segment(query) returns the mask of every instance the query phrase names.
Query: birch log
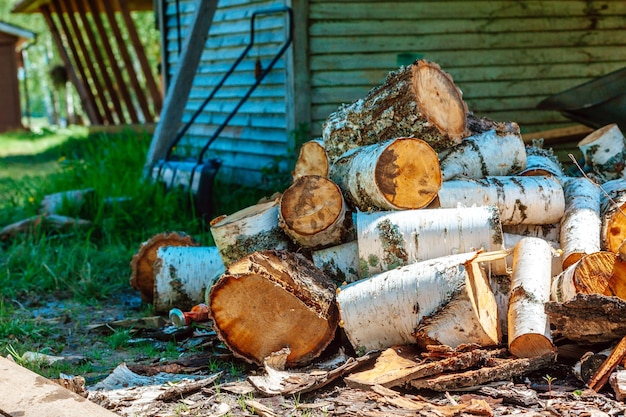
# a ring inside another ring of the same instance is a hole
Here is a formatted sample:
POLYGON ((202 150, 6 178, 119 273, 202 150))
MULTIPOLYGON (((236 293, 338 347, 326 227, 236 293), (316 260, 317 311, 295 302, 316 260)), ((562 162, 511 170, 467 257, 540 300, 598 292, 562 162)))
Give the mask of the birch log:
POLYGON ((503 232, 526 237, 538 237, 551 242, 558 242, 560 238, 560 221, 559 223, 547 224, 529 224, 507 225, 502 225, 503 232))
POLYGON ((366 97, 341 107, 327 118, 323 126, 323 138, 327 152, 332 161, 351 149, 377 143, 399 137, 418 137, 428 143, 438 152, 459 142, 463 137, 470 135, 467 129, 467 107, 462 98, 462 93, 455 85, 451 77, 436 64, 423 61, 417 61, 411 65, 390 73, 383 84, 371 90, 366 97))
POLYGON ((488 177, 480 180, 466 179, 457 179, 443 182, 438 195, 440 207, 445 208, 457 207, 459 203, 468 207, 474 205, 496 205, 500 211, 500 219, 503 225, 522 224, 546 224, 559 222, 563 214, 565 205, 563 190, 558 180, 550 177, 526 176, 511 176, 509 177, 488 177))
POLYGON ((601 228, 600 209, 600 203, 601 193, 598 187, 585 178, 572 178, 564 179, 565 211, 561 221, 560 234, 560 244, 563 251, 562 260, 562 265, 564 269, 576 262, 585 255, 600 251, 600 232, 601 228))
POLYGON ((625 157, 626 147, 626 140, 618 126, 614 123, 603 127, 594 131, 580 141, 577 145, 583 154, 585 161, 585 165, 598 175, 605 181, 612 180, 624 177, 626 165, 625 157))
POLYGON ((364 211, 372 209, 401 210, 406 209, 418 209, 426 206, 436 197, 441 185, 441 175, 437 153, 424 141, 414 138, 398 138, 355 149, 341 156, 331 167, 331 179, 339 185, 348 201, 354 206, 364 211))
POLYGON ((214 246, 208 247, 160 247, 157 251, 154 267, 154 288, 153 307, 155 312, 164 313, 175 307, 185 311, 189 310, 195 305, 205 302, 206 294, 224 271, 224 266, 218 249, 214 246))
POLYGON ((351 223, 351 217, 346 218, 347 208, 340 188, 334 182, 327 178, 315 175, 307 175, 299 178, 281 195, 279 206, 279 227, 295 242, 305 248, 320 248, 326 246, 339 244, 347 239, 350 235, 351 223))
POLYGON ((577 262, 573 264, 552 280, 551 291, 551 300, 559 302, 565 302, 574 298, 576 294, 599 294, 607 296, 615 296, 626 301, 626 262, 622 261, 616 253, 605 251, 601 251, 584 256, 577 262))
MULTIPOLYGON (((503 249, 502 232, 497 208, 483 206, 464 208, 408 210, 381 212, 356 212, 356 225, 361 277, 368 277, 400 266, 444 256, 481 250, 494 251, 503 249)), ((506 272, 504 264, 500 272, 506 272)))
POLYGON ((564 176, 563 167, 551 149, 547 150, 537 146, 526 146, 526 167, 519 172, 518 175, 527 176, 554 176, 559 178, 564 176))
POLYGON ((524 143, 519 133, 498 134, 494 129, 464 139, 457 145, 440 154, 440 164, 443 182, 456 177, 463 177, 479 179, 489 176, 501 176, 510 175, 526 168, 526 152, 524 143))
POLYGON ((292 246, 289 239, 279 226, 279 200, 277 199, 245 208, 235 213, 218 217, 210 222, 210 228, 215 244, 218 248, 224 264, 227 267, 232 263, 247 255, 259 250, 278 249, 276 250, 290 249, 292 246))
MULTIPOLYGON (((535 238, 540 239, 548 243, 551 248, 551 276, 555 276, 559 274, 563 271, 562 260, 562 251, 560 248, 560 244, 558 240, 554 241, 548 240, 541 237, 532 237, 535 238)), ((510 253, 507 257, 507 265, 513 265, 514 258, 514 254, 511 250, 522 240, 530 237, 527 236, 503 232, 503 236, 504 248, 510 253)))
POLYGON ((318 356, 333 339, 338 321, 338 312, 335 300, 336 287, 324 273, 301 255, 285 251, 258 251, 232 264, 212 288, 209 297, 210 314, 218 335, 235 355, 260 365, 267 356, 287 347, 291 350, 285 363, 289 367, 305 365, 318 356))
POLYGON ((552 342, 548 317, 544 309, 544 304, 549 301, 550 295, 552 260, 552 249, 548 243, 542 239, 528 237, 519 241, 515 247, 512 279, 508 315, 508 346, 512 354, 518 357, 532 357, 541 356, 550 352, 555 352, 555 348, 552 342))
POLYGON ((337 297, 342 326, 355 351, 359 354, 400 344, 414 344, 418 339, 418 327, 423 320, 431 315, 432 326, 422 328, 419 337, 422 341, 446 344, 453 347, 464 342, 479 342, 486 345, 497 344, 500 338, 496 303, 487 281, 477 263, 477 252, 470 252, 419 262, 381 273, 366 280, 361 280, 340 288, 337 297), (436 331, 436 324, 446 321, 441 333, 436 331), (454 306, 464 307, 461 313, 454 306))
POLYGON ((318 250, 312 252, 312 259, 314 264, 328 275, 334 281, 340 285, 357 281, 361 278, 360 275, 358 245, 356 240, 342 244, 318 250))
POLYGON ((602 221, 601 232, 601 248, 605 250, 617 253, 620 247, 626 238, 626 179, 616 179, 603 183, 601 186, 603 192, 601 196, 601 217, 602 221))
POLYGON ((302 144, 292 173, 293 181, 295 181, 299 178, 306 175, 317 175, 328 178, 330 166, 330 161, 326 152, 322 138, 312 140, 308 141, 302 144))

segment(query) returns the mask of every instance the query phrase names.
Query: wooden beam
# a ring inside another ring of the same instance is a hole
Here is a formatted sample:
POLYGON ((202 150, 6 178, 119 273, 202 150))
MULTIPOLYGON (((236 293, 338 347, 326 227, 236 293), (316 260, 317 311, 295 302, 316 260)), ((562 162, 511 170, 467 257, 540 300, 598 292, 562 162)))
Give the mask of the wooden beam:
POLYGON ((154 162, 165 157, 169 146, 179 129, 185 107, 206 41, 211 23, 213 19, 218 2, 214 0, 198 0, 198 5, 186 35, 176 71, 166 94, 163 111, 148 151, 146 165, 144 169, 144 176, 148 175, 154 162))
POLYGON ((77 76, 69 56, 63 44, 60 33, 52 18, 50 9, 48 4, 40 9, 49 28, 61 59, 66 67, 69 78, 76 88, 82 103, 85 107, 85 110, 89 119, 92 124, 101 124, 102 122, 95 108, 94 102, 90 98, 88 90, 82 82, 77 76))
MULTIPOLYGON (((36 13, 41 12, 40 8, 49 4, 52 0, 22 0, 15 5, 12 11, 14 13, 36 13)), ((138 11, 149 11, 154 9, 153 0, 124 0, 128 6, 129 10, 138 11)))
MULTIPOLYGON (((112 71, 117 85, 115 86, 121 95, 126 107, 129 116, 132 123, 139 123, 139 121, 134 104, 128 90, 116 58, 112 48, 110 42, 102 42, 108 61, 107 67, 112 71)), ((104 40, 109 38, 109 35, 105 29, 96 0, 86 0, 87 7, 87 11, 90 12, 100 38, 104 40)))
POLYGON ((112 104, 114 108, 118 123, 121 124, 126 124, 126 116, 120 101, 119 92, 115 89, 109 72, 107 69, 101 48, 96 39, 93 26, 87 17, 85 0, 71 0, 72 8, 77 11, 82 23, 83 31, 86 35, 88 43, 96 62, 96 68, 100 70, 100 75, 104 82, 106 90, 108 93, 112 104))
POLYGON ((102 1, 104 5, 105 14, 107 17, 109 25, 117 44, 117 48, 122 58, 128 79, 135 93, 135 97, 141 109, 145 122, 149 122, 153 120, 147 101, 144 89, 139 84, 133 61, 130 56, 127 44, 123 37, 115 15, 115 11, 110 0, 102 1))
MULTIPOLYGON (((68 35, 75 39, 80 49, 80 57, 76 57, 80 66, 86 65, 90 77, 89 79, 90 83, 86 83, 87 87, 91 84, 90 89, 94 97, 98 99, 102 108, 104 116, 108 124, 114 124, 115 120, 109 106, 105 91, 100 82, 99 74, 96 70, 84 40, 83 34, 74 15, 76 9, 74 4, 66 2, 62 4, 65 13, 73 31, 73 35, 68 35)), ((55 0, 55 4, 62 5, 59 1, 55 0)), ((60 12, 58 17, 62 18, 60 12)))
POLYGON ((119 8, 129 36, 137 58, 142 69, 146 85, 150 93, 154 107, 155 114, 160 113, 162 106, 162 97, 154 78, 153 71, 146 57, 145 50, 139 38, 134 21, 133 21, 126 3, 121 0, 117 0, 117 4, 119 8))
MULTIPOLYGON (((308 45, 309 40, 308 33, 309 0, 289 0, 288 5, 292 8, 294 19, 293 23, 294 29, 292 45, 286 50, 285 61, 287 77, 286 103, 287 121, 287 132, 296 130, 302 125, 306 125, 309 130, 312 122, 311 109, 311 90, 308 45)), ((296 143, 290 143, 290 147, 295 147, 296 143)))
POLYGON ((43 377, 0 356, 0 398, 0 416, 17 416, 28 417, 41 416, 74 417, 84 416, 97 417, 118 417, 118 415, 43 377))

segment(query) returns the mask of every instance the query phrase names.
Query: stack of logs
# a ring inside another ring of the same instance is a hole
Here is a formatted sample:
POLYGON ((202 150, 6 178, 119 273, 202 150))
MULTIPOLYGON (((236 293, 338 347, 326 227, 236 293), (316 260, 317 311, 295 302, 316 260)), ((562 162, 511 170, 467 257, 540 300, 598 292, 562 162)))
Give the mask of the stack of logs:
POLYGON ((586 160, 580 172, 567 175, 551 151, 523 143, 518 124, 479 118, 470 112, 452 78, 436 64, 420 60, 389 74, 384 83, 350 105, 343 105, 325 120, 323 137, 303 144, 293 172, 293 183, 280 196, 211 222, 211 229, 225 272, 212 284, 207 299, 213 324, 220 338, 235 354, 260 365, 273 353, 289 347, 286 365, 293 367, 309 364, 339 335, 345 335, 357 354, 402 344, 459 346, 471 343, 486 347, 508 344, 509 353, 521 358, 536 357, 556 352, 546 306, 548 302, 566 303, 580 293, 626 298, 626 265, 621 258, 626 231, 623 209, 626 204, 625 139, 615 124, 593 132, 578 145, 586 160))

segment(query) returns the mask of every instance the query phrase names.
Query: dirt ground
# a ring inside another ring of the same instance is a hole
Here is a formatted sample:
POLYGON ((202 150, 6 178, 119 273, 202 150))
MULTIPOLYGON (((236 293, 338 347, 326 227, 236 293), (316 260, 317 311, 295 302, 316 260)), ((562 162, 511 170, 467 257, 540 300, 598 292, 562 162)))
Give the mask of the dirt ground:
MULTIPOLYGON (((216 336, 208 323, 194 329, 175 330, 166 322, 156 329, 136 330, 129 343, 148 343, 165 348, 174 337, 179 358, 163 360, 161 355, 142 357, 138 350, 107 350, 104 358, 86 358, 96 362, 95 371, 85 375, 84 396, 122 416, 340 416, 502 416, 515 415, 538 416, 622 416, 626 410, 624 403, 615 400, 613 390, 607 385, 599 394, 587 389, 572 373, 572 364, 559 359, 548 368, 504 380, 451 392, 436 392, 417 390, 409 386, 389 389, 378 386, 363 390, 348 387, 343 379, 350 373, 338 374, 333 380, 311 386, 300 392, 295 391, 287 395, 267 395, 257 389, 249 380, 266 375, 266 369, 234 357, 216 336), (117 364, 129 372, 117 386, 101 387, 117 364)), ((51 302, 29 310, 37 319, 51 323, 57 330, 51 337, 63 338, 63 356, 82 355, 88 346, 103 345, 106 331, 92 329, 94 324, 115 324, 118 320, 133 319, 141 315, 141 302, 133 293, 120 296, 103 308, 81 307, 68 302, 51 302)), ((293 380, 306 376, 315 378, 351 359, 341 344, 334 342, 318 360, 305 369, 285 370, 293 373, 293 380)), ((371 367, 373 359, 361 364, 349 372, 371 367)))

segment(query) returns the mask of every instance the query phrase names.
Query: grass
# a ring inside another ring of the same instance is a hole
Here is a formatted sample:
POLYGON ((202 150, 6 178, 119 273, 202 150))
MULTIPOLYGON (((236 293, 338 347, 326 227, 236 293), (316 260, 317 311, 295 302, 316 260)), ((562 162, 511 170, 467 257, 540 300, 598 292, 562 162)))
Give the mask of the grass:
MULTIPOLYGON (((92 197, 80 207, 64 206, 60 214, 92 221, 91 226, 85 229, 71 229, 61 233, 41 230, 0 241, 0 354, 6 354, 9 349, 19 352, 49 350, 56 354, 67 348, 69 337, 61 332, 73 333, 72 328, 88 324, 83 321, 103 319, 88 313, 103 310, 121 293, 131 291, 128 281, 130 273, 129 262, 141 243, 156 234, 166 231, 184 231, 206 246, 213 244, 209 230, 195 215, 186 195, 180 192, 166 192, 159 186, 141 179, 146 152, 151 139, 148 134, 127 133, 112 135, 89 135, 85 129, 74 128, 36 133, 21 132, 0 135, 0 227, 37 215, 44 196, 58 192, 81 189, 94 189, 92 197), (62 311, 74 322, 60 331, 41 318, 48 314, 57 315, 62 311), (54 313, 46 313, 46 305, 55 305, 54 313)), ((257 190, 218 184, 214 192, 214 206, 219 213, 231 213, 248 206, 275 190, 257 190), (226 186, 229 192, 219 192, 226 186)), ((120 331, 96 346, 89 340, 82 341, 92 357, 103 356, 95 350, 105 347, 113 351, 120 350, 130 357, 139 354, 126 344, 130 335, 120 331)), ((150 314, 150 308, 136 311, 138 315, 150 314)))

